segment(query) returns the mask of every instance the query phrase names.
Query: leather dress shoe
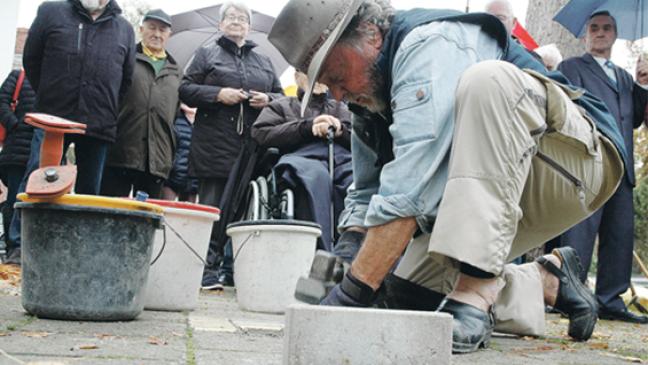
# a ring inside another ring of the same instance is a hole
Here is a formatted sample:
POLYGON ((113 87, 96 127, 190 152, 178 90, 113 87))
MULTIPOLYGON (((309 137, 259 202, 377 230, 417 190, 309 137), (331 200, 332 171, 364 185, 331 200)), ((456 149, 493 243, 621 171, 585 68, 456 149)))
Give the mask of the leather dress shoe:
POLYGON ((453 315, 453 328, 452 353, 468 353, 476 351, 481 347, 488 348, 494 327, 494 317, 492 312, 485 312, 471 305, 459 302, 447 297, 438 310, 453 315))
POLYGON ((630 323, 641 324, 648 324, 648 316, 640 315, 633 313, 626 308, 624 310, 618 311, 604 309, 602 308, 599 312, 599 318, 607 320, 613 320, 626 322, 630 323))
POLYGON ((569 323, 568 334, 574 339, 578 341, 585 341, 589 339, 593 332, 597 321, 598 309, 598 305, 594 295, 579 279, 582 268, 579 258, 575 250, 570 247, 562 247, 554 250, 552 253, 560 258, 563 266, 559 268, 543 257, 539 257, 536 261, 548 271, 559 279, 559 289, 554 308, 564 314, 569 318, 569 323))

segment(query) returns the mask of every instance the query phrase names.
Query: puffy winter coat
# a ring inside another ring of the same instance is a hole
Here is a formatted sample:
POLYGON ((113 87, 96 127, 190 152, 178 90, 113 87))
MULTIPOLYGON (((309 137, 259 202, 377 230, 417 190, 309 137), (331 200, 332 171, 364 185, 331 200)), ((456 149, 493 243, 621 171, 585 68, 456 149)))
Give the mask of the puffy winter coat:
POLYGON ((33 127, 23 122, 24 115, 29 112, 33 111, 35 99, 35 94, 27 79, 24 79, 22 88, 18 97, 18 102, 15 113, 11 109, 10 104, 13 96, 20 70, 14 70, 9 75, 0 88, 0 122, 6 130, 7 134, 0 155, 0 168, 4 166, 26 166, 30 153, 30 148, 33 131, 33 127))
POLYGON ((318 115, 328 114, 341 120, 343 133, 340 137, 335 138, 335 142, 350 150, 350 144, 351 114, 345 104, 330 98, 325 94, 313 95, 302 119, 301 116, 301 104, 300 100, 303 93, 300 93, 300 98, 292 97, 285 97, 272 102, 263 110, 253 125, 251 135, 258 144, 264 147, 278 147, 282 153, 292 152, 308 143, 323 139, 312 134, 313 121, 318 115))
POLYGON ((36 110, 87 124, 86 135, 111 142, 115 139, 120 101, 126 93, 130 85, 135 59, 135 45, 133 28, 121 15, 121 10, 115 0, 111 0, 102 14, 94 21, 78 0, 43 2, 39 7, 37 15, 30 28, 23 55, 23 62, 27 77, 37 94, 36 110))
POLYGON ((180 89, 181 101, 190 106, 198 108, 192 138, 189 166, 190 175, 200 178, 226 178, 244 140, 249 134, 249 128, 261 111, 251 107, 247 101, 234 105, 226 105, 216 101, 221 88, 228 87, 247 91, 251 90, 267 93, 271 100, 284 96, 282 89, 269 58, 254 51, 255 43, 249 40, 240 48, 228 38, 222 36, 214 43, 197 50, 193 60, 186 71, 180 89), (244 128, 242 134, 237 133, 237 122, 242 111, 244 128))
POLYGON ((154 67, 149 61, 148 57, 143 55, 141 44, 137 46, 138 51, 133 82, 120 109, 116 141, 110 148, 106 162, 107 166, 133 169, 166 179, 172 167, 176 143, 173 125, 179 105, 178 89, 182 76, 182 72, 173 57, 169 54, 166 62, 162 69, 156 74, 154 67))
POLYGON ((188 173, 189 167, 189 154, 191 142, 193 126, 180 111, 175 121, 174 126, 176 136, 177 146, 173 166, 165 185, 169 186, 177 193, 197 193, 198 189, 198 183, 196 179, 190 178, 188 173))

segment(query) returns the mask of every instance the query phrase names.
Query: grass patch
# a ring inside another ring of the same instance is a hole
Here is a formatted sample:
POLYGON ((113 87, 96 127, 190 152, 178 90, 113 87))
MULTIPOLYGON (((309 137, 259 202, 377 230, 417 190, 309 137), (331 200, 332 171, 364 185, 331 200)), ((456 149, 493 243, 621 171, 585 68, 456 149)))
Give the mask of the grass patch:
POLYGON ((186 343, 186 357, 187 359, 186 364, 189 365, 196 365, 195 349, 195 345, 193 339, 193 330, 190 326, 188 322, 187 324, 186 335, 187 336, 186 343))
POLYGON ((15 331, 31 323, 36 320, 36 316, 26 315, 27 318, 24 319, 17 322, 11 323, 6 325, 5 328, 6 331, 9 332, 15 331))

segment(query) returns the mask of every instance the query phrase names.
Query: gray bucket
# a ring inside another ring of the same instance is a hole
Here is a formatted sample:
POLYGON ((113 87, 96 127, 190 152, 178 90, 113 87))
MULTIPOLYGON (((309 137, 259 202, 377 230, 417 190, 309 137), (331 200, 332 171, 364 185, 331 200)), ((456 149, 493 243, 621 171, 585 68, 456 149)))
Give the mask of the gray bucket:
POLYGON ((98 321, 117 321, 132 320, 143 311, 143 290, 145 286, 151 261, 154 233, 161 224, 162 215, 143 211, 41 203, 16 203, 22 215, 22 306, 30 313, 43 318, 98 321))

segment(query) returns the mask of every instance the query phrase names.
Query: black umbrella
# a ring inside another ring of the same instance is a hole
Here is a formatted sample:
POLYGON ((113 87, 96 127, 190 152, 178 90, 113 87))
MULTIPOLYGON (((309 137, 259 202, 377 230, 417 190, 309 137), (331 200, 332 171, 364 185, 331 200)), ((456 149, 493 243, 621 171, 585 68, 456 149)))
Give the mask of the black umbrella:
MULTIPOLYGON (((173 33, 167 44, 167 49, 183 69, 188 64, 196 50, 202 46, 214 41, 221 34, 218 29, 219 21, 220 4, 209 7, 178 14, 172 16, 173 33)), ((251 28, 247 39, 259 44, 255 51, 269 57, 279 77, 289 66, 281 54, 267 39, 267 34, 270 30, 274 21, 273 17, 252 10, 251 28)))

